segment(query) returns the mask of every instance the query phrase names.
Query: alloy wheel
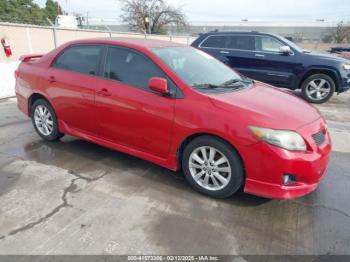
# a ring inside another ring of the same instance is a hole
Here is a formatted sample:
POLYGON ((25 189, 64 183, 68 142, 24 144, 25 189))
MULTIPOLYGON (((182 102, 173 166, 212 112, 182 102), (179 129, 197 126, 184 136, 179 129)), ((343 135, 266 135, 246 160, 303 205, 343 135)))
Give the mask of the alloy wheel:
POLYGON ((331 86, 330 82, 325 79, 319 78, 321 79, 315 79, 309 82, 306 87, 306 95, 312 100, 318 101, 323 99, 328 96, 331 92, 331 86))
POLYGON ((191 154, 189 158, 189 168, 191 175, 198 185, 208 190, 217 191, 222 189, 230 182, 231 176, 231 167, 229 162, 226 156, 216 148, 209 146, 202 146, 195 149, 191 154))
POLYGON ((53 118, 48 108, 43 105, 39 105, 35 108, 34 115, 34 120, 36 127, 41 134, 45 136, 49 136, 52 133, 53 129, 53 118))

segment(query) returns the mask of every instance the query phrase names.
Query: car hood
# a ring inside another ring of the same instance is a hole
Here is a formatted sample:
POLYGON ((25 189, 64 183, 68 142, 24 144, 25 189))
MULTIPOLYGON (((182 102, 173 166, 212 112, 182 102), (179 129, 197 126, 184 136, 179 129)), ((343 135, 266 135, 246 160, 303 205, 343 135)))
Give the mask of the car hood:
POLYGON ((338 55, 331 54, 327 54, 314 52, 306 52, 303 54, 311 57, 309 58, 323 59, 330 60, 342 63, 348 63, 349 61, 343 58, 338 55))
POLYGON ((253 86, 247 88, 240 91, 210 95, 210 99, 216 107, 232 112, 233 119, 240 118, 240 122, 243 122, 247 125, 255 125, 268 128, 279 129, 296 130, 301 127, 316 120, 321 117, 318 109, 296 96, 287 91, 281 90, 260 82, 256 82, 253 86))

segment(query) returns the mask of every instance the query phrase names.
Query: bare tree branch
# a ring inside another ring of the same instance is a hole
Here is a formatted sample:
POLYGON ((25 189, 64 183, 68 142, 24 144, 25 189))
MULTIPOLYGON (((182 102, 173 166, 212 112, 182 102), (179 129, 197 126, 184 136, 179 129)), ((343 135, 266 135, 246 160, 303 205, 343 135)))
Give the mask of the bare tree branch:
POLYGON ((152 33, 160 33, 164 30, 165 26, 172 24, 179 26, 186 27, 187 25, 186 18, 181 8, 176 8, 170 5, 164 0, 118 0, 122 5, 122 10, 123 14, 121 15, 122 21, 129 24, 132 29, 144 32, 148 32, 150 29, 152 33))
POLYGON ((350 27, 345 25, 343 21, 339 22, 334 30, 332 35, 336 43, 340 43, 344 42, 348 37, 349 39, 350 33, 350 27))

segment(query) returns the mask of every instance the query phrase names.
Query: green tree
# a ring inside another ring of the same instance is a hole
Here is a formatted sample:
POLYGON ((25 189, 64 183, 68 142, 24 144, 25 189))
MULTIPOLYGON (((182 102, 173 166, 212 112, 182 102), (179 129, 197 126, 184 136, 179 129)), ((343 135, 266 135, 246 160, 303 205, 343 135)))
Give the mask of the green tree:
POLYGON ((47 18, 51 20, 54 23, 56 19, 57 15, 62 15, 63 13, 61 6, 59 5, 57 1, 49 0, 47 0, 46 3, 45 7, 47 18))
MULTIPOLYGON (((21 23, 33 24, 42 25, 47 25, 49 22, 45 19, 50 16, 46 8, 40 8, 37 4, 33 3, 33 0, 0 0, 0 21, 4 22, 21 23)), ((61 10, 60 6, 58 10, 61 10)))

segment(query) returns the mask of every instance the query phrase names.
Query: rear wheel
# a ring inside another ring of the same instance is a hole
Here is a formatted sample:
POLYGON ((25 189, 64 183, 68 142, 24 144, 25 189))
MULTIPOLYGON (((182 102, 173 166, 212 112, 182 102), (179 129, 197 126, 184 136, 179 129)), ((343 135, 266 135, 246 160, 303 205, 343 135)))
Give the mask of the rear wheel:
POLYGON ((53 141, 57 140, 63 136, 63 134, 59 133, 58 128, 58 124, 56 115, 54 110, 50 104, 46 100, 42 99, 37 99, 33 104, 31 108, 31 116, 33 125, 37 133, 44 139, 49 141, 53 141))
POLYGON ((220 139, 209 136, 201 136, 190 142, 185 148, 182 160, 182 166, 186 179, 195 190, 212 197, 221 198, 225 198, 230 196, 237 192, 243 184, 244 180, 244 173, 242 164, 238 155, 234 149, 228 144, 220 139))
POLYGON ((323 103, 329 100, 332 96, 335 90, 335 84, 332 78, 327 75, 323 74, 316 74, 309 77, 303 82, 301 87, 302 91, 303 98, 309 102, 314 103, 319 103, 317 104, 323 103))

